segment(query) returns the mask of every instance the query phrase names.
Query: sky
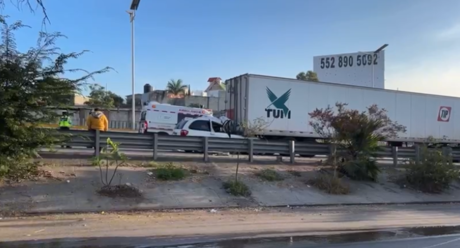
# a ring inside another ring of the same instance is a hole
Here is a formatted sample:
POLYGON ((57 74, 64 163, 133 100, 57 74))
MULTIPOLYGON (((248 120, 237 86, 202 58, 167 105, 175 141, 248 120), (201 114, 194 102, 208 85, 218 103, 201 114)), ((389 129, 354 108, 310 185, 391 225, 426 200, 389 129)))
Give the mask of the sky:
MULTIPOLYGON (((181 79, 194 90, 205 90, 208 77, 221 77, 223 80, 248 73, 294 78, 298 72, 313 69, 313 56, 375 50, 383 44, 388 43, 385 53, 385 88, 453 96, 460 96, 460 0, 452 0, 239 0, 141 0, 135 21, 135 91, 141 94, 144 84, 150 84, 156 89, 164 89, 169 79, 181 79)), ((115 68, 111 72, 97 76, 92 83, 99 83, 115 93, 125 96, 131 94, 131 26, 127 12, 132 0, 44 0, 50 23, 42 25, 43 14, 38 10, 33 14, 24 6, 18 9, 8 0, 0 13, 9 16, 8 22, 19 20, 32 27, 16 32, 18 48, 23 51, 36 44, 37 33, 41 30, 49 32, 61 32, 68 37, 57 44, 65 52, 91 50, 84 56, 68 64, 69 68, 82 68, 92 71, 108 66, 115 68)))

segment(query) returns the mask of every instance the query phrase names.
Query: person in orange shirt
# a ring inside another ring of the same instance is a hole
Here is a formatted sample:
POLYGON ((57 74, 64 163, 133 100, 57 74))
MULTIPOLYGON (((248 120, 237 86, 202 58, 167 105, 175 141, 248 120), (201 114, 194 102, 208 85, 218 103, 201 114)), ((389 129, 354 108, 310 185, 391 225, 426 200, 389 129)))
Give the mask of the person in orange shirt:
MULTIPOLYGON (((91 115, 87 117, 86 123, 88 130, 95 133, 97 129, 98 130, 104 132, 108 131, 108 120, 104 113, 97 108, 95 108, 91 115)), ((103 148, 101 147, 98 149, 100 150, 103 148)), ((96 149, 95 146, 94 149, 96 149)))

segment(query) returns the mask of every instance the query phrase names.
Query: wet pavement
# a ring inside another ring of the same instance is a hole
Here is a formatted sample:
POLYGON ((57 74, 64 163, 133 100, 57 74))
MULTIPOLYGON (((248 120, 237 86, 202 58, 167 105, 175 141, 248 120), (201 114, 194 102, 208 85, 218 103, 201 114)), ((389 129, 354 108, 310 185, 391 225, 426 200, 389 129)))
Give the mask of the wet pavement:
MULTIPOLYGON (((361 232, 341 234, 323 235, 293 236, 231 240, 225 240, 192 244, 168 245, 157 246, 158 242, 155 238, 147 237, 140 238, 135 237, 76 239, 53 240, 36 242, 14 242, 0 243, 0 247, 5 248, 30 248, 34 247, 45 248, 66 248, 70 247, 87 248, 116 248, 120 247, 145 248, 232 248, 280 248, 287 247, 291 248, 310 247, 335 248, 344 247, 369 248, 382 248, 386 247, 397 248, 455 248, 460 247, 460 226, 445 226, 441 227, 431 227, 409 228, 390 230, 361 232)), ((174 243, 181 242, 172 238, 170 242, 174 243)))

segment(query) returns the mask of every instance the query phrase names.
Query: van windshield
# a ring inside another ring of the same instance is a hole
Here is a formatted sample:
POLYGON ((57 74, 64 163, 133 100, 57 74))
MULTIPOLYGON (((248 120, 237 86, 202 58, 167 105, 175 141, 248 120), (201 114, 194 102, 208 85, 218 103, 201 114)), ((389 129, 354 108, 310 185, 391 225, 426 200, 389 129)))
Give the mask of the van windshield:
POLYGON ((183 128, 185 124, 188 120, 184 119, 182 120, 178 123, 176 124, 175 129, 182 129, 183 128))

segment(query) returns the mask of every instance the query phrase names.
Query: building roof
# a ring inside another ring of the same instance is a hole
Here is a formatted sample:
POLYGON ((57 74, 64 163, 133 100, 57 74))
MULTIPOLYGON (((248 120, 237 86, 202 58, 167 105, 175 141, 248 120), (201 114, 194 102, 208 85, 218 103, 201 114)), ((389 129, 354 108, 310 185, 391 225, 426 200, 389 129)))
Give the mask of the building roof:
POLYGON ((207 92, 213 90, 225 90, 225 85, 221 83, 222 79, 219 77, 212 77, 208 79, 209 85, 206 89, 205 92, 207 92))

